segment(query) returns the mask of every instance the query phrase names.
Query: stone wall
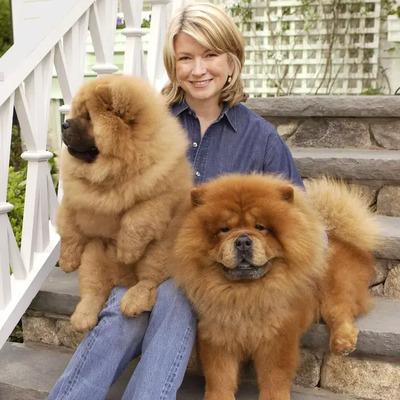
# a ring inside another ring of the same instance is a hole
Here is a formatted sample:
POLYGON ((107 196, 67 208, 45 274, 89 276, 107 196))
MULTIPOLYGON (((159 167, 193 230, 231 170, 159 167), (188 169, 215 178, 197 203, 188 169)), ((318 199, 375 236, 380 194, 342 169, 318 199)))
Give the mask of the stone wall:
MULTIPOLYGON (((248 99, 246 105, 276 127, 279 133, 291 149, 302 148, 331 149, 381 150, 385 152, 400 153, 400 96, 305 96, 303 97, 257 98, 248 99)), ((371 209, 382 215, 400 217, 400 174, 389 174, 390 171, 383 171, 383 176, 390 175, 387 180, 381 179, 347 179, 348 184, 355 184, 361 188, 369 202, 371 209)), ((384 296, 391 299, 400 299, 400 260, 391 260, 379 259, 376 268, 376 277, 371 283, 371 291, 376 296, 384 296)), ((326 170, 320 172, 326 174, 334 173, 335 166, 333 162, 326 170)), ((302 174, 303 179, 307 179, 306 175, 302 174)), ((376 162, 379 169, 379 158, 376 162)), ((386 168, 382 162, 382 168, 386 168)))
MULTIPOLYGON (((357 149, 370 150, 385 150, 400 151, 400 96, 360 96, 344 97, 326 96, 322 97, 309 96, 305 97, 293 97, 249 99, 247 103, 248 107, 259 114, 276 127, 281 136, 291 148, 357 149)), ((365 187, 365 191, 369 192, 372 207, 380 214, 400 217, 400 176, 392 180, 370 180, 356 181, 358 185, 365 187)))

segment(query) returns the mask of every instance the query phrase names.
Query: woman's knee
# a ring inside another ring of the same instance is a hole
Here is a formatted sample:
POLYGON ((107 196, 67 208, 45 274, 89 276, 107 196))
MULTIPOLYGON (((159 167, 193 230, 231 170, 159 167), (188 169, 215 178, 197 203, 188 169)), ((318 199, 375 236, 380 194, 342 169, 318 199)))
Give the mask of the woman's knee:
POLYGON ((157 295, 157 301, 153 311, 166 313, 173 310, 174 312, 191 314, 192 312, 191 306, 186 296, 182 290, 176 287, 176 286, 172 279, 168 279, 161 284, 158 288, 157 295))
POLYGON ((186 303, 186 297, 181 290, 177 288, 173 280, 174 279, 169 279, 160 284, 158 288, 157 293, 157 299, 160 300, 170 303, 176 301, 176 300, 181 301, 185 301, 186 303))
POLYGON ((144 335, 148 325, 149 313, 145 312, 135 317, 126 317, 122 312, 120 306, 121 299, 126 292, 127 288, 116 286, 111 292, 105 307, 100 313, 99 318, 99 324, 107 324, 112 329, 118 330, 118 335, 125 335, 129 338, 131 335, 142 336, 144 335))

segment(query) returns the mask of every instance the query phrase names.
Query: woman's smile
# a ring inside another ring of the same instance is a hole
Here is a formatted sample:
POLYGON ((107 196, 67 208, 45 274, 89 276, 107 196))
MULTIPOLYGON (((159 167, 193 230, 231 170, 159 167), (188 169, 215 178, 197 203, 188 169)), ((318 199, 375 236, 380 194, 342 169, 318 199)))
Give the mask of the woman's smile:
POLYGON ((196 87, 197 88, 203 88, 207 86, 208 86, 208 84, 213 80, 211 79, 206 79, 208 80, 195 81, 191 81, 192 85, 196 87))

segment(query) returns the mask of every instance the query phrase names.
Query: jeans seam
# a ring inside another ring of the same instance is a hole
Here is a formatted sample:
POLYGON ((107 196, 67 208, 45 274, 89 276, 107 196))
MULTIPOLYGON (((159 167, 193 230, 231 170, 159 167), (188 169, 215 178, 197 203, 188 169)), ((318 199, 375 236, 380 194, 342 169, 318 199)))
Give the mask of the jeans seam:
POLYGON ((162 400, 166 400, 169 393, 173 385, 173 382, 177 374, 177 371, 181 363, 184 354, 187 347, 188 339, 190 335, 193 330, 193 326, 191 324, 187 329, 183 339, 182 344, 173 362, 169 373, 164 383, 159 399, 162 400))
MULTIPOLYGON (((80 362, 75 369, 75 370, 72 376, 68 381, 67 391, 66 389, 61 395, 60 400, 64 399, 66 396, 70 394, 74 387, 78 379, 79 374, 83 367, 84 363, 85 363, 90 352, 90 350, 99 336, 98 332, 96 332, 88 343, 87 350, 81 358, 80 362)), ((107 318, 99 321, 97 325, 99 327, 105 324, 106 324, 108 319, 107 318)), ((109 305, 113 302, 115 297, 113 297, 109 299, 109 305)))

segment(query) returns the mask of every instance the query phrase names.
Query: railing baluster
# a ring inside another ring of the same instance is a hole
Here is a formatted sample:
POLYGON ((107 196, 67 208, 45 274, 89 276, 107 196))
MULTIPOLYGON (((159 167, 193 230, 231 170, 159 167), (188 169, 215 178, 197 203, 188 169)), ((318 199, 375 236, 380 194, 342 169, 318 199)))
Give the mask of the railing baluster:
POLYGON ((86 47, 89 22, 89 10, 87 10, 72 28, 66 34, 59 42, 56 47, 54 61, 60 86, 64 101, 64 105, 58 109, 64 115, 69 114, 71 101, 74 94, 82 84, 84 79, 84 73, 86 53, 86 47), (68 60, 77 60, 73 64, 68 60))
POLYGON ((63 99, 68 104, 70 104, 72 98, 73 90, 73 84, 70 77, 70 71, 67 67, 67 60, 66 62, 67 55, 64 48, 63 41, 64 40, 60 40, 56 46, 55 51, 55 59, 54 61, 58 79, 63 99))
POLYGON ((0 108, 0 150, 1 154, 0 165, 0 309, 4 309, 11 299, 10 270, 10 261, 8 231, 8 226, 9 222, 7 213, 13 209, 13 205, 7 202, 7 188, 9 164, 10 147, 12 131, 12 118, 13 112, 14 96, 12 95, 0 108))
POLYGON ((9 212, 13 209, 12 205, 3 201, 0 205, 0 224, 1 228, 0 233, 0 310, 4 309, 11 300, 10 268, 9 239, 8 224, 9 222, 7 214, 9 212))
POLYGON ((127 0, 122 0, 122 8, 124 15, 126 27, 122 30, 122 34, 126 36, 126 42, 124 54, 124 68, 123 70, 124 74, 130 74, 147 79, 147 71, 145 61, 142 39, 146 32, 146 30, 141 28, 142 18, 143 0, 137 0, 133 1, 127 0))
POLYGON ((152 7, 150 30, 150 35, 149 48, 147 60, 148 69, 148 76, 150 81, 157 90, 161 90, 167 81, 167 76, 163 64, 163 50, 165 34, 168 26, 169 17, 171 12, 170 0, 148 0, 152 7))
POLYGON ((12 128, 12 124, 14 101, 14 95, 11 95, 9 99, 0 107, 0 175, 0 203, 6 202, 7 196, 7 183, 9 166, 10 148, 11 144, 12 128))
POLYGON ((118 4, 118 0, 99 0, 93 4, 90 15, 89 26, 95 52, 97 63, 92 68, 99 76, 111 74, 117 71, 118 67, 113 64, 114 45, 115 39, 116 21, 118 4))
MULTIPOLYGON (((86 45, 88 33, 89 19, 89 10, 88 10, 66 34, 63 39, 63 47, 67 65, 68 77, 72 91, 71 96, 76 92, 78 88, 82 85, 84 77, 84 71, 86 55, 86 45), (74 60, 73 64, 70 60, 74 60)), ((65 98, 63 93, 65 103, 70 104, 71 98, 65 98)))

